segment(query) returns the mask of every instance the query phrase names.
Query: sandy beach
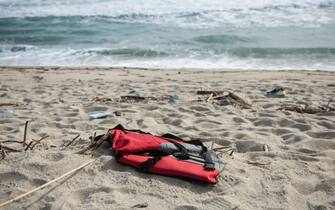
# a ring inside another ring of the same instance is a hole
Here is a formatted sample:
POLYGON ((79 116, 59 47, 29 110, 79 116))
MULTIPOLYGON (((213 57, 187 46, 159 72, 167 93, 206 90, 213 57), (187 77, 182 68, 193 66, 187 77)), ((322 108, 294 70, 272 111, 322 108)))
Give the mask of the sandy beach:
MULTIPOLYGON (((286 104, 324 106, 335 96, 335 71, 255 71, 183 69, 164 70, 160 69, 100 68, 33 67, 0 67, 0 102, 9 104, 0 106, 0 110, 11 110, 14 114, 9 118, 0 118, 0 141, 19 141, 23 140, 25 123, 28 122, 26 142, 42 140, 31 149, 27 149, 21 144, 8 142, 0 144, 20 151, 10 151, 2 149, 0 164, 0 204, 43 184, 93 159, 97 161, 74 174, 4 208, 9 209, 172 209, 180 210, 207 209, 232 209, 236 210, 263 209, 335 209, 335 112, 323 112, 310 114, 279 109, 286 104), (157 135, 172 133, 186 139, 200 139, 207 144, 217 146, 230 146, 235 152, 231 155, 223 153, 222 158, 226 164, 217 184, 213 185, 176 178, 144 173, 116 162, 109 145, 105 144, 92 154, 76 154, 90 144, 89 136, 103 134, 119 123, 130 129, 141 129, 157 135), (219 90, 232 92, 248 100, 252 105, 250 109, 232 106, 219 106, 205 100, 199 100, 198 90, 219 90), (130 103, 118 100, 125 95, 134 95, 160 97, 168 95, 177 95, 180 99, 174 102, 163 100, 130 103), (286 96, 281 98, 271 98, 263 95, 277 86, 282 86, 286 91, 286 96), (107 111, 112 114, 105 119, 87 120, 87 114, 94 111, 107 111), (62 146, 67 144, 78 135, 80 135, 74 143, 66 147, 62 146)), ((329 106, 335 106, 333 101, 329 106)))

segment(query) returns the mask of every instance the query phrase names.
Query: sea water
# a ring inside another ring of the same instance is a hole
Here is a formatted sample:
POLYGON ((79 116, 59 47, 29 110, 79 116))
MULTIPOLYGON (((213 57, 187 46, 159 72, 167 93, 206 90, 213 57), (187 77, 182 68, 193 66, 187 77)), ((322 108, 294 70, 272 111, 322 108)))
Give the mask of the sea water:
POLYGON ((166 68, 227 68, 258 69, 316 69, 335 70, 335 0, 56 0, 0 0, 0 65, 97 66, 116 66, 166 68))

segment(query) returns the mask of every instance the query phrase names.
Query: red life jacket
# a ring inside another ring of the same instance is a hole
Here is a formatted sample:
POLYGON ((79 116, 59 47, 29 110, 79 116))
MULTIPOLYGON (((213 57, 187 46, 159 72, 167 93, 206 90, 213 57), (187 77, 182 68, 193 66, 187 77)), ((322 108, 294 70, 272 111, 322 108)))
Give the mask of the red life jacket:
POLYGON ((216 178, 220 173, 220 169, 223 168, 223 161, 219 159, 213 150, 210 150, 199 141, 185 141, 171 134, 167 134, 160 137, 156 136, 137 130, 130 130, 124 129, 120 124, 113 129, 109 130, 109 134, 111 135, 112 147, 116 155, 116 160, 121 163, 135 167, 143 171, 164 175, 177 176, 199 180, 214 184, 217 182, 216 178))

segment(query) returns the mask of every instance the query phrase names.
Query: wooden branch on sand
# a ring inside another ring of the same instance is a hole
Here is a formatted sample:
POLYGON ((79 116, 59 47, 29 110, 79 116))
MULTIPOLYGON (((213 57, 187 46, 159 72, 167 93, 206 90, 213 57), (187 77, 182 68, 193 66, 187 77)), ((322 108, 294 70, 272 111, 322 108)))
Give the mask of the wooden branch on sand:
POLYGON ((280 107, 279 110, 293 111, 298 113, 302 113, 313 114, 322 113, 335 112, 335 108, 331 106, 330 105, 332 101, 332 99, 330 99, 327 105, 321 105, 317 107, 315 106, 310 106, 309 104, 305 104, 305 106, 294 104, 285 104, 280 107))
POLYGON ((248 109, 251 108, 252 105, 246 100, 239 96, 231 92, 230 91, 227 95, 219 96, 213 98, 213 103, 221 106, 225 106, 230 105, 239 107, 248 109))
POLYGON ((48 135, 46 136, 45 136, 36 141, 34 141, 34 145, 33 143, 30 148, 31 150, 38 144, 43 140, 49 137, 48 135))
POLYGON ((21 152, 21 150, 14 149, 10 147, 2 145, 0 145, 0 149, 3 149, 8 151, 9 152, 21 152))
POLYGON ((15 143, 22 144, 23 142, 23 141, 9 140, 2 140, 4 141, 0 141, 0 145, 2 143, 15 143))
POLYGON ((69 146, 76 140, 80 137, 80 134, 77 135, 77 136, 73 138, 70 142, 65 145, 65 147, 68 147, 69 146))
POLYGON ((202 91, 197 91, 196 94, 199 95, 210 95, 212 94, 214 96, 223 95, 223 94, 227 92, 225 91, 210 91, 200 90, 202 91))
POLYGON ((21 152, 21 150, 14 149, 10 147, 6 146, 0 144, 0 160, 2 160, 7 156, 8 152, 21 152))
POLYGON ((35 192, 42 189, 51 184, 58 181, 58 180, 62 179, 67 176, 76 172, 88 165, 94 162, 95 160, 96 159, 92 160, 91 160, 80 166, 58 177, 36 188, 30 191, 20 195, 3 203, 0 204, 0 208, 1 208, 19 200, 34 193, 35 192))
POLYGON ((206 100, 206 102, 208 102, 213 98, 214 94, 212 92, 210 95, 206 100))
POLYGON ((12 102, 2 102, 1 104, 0 102, 0 107, 5 106, 18 106, 18 103, 12 102))
POLYGON ((1 149, 0 150, 0 160, 2 160, 6 157, 7 153, 5 150, 1 149))
POLYGON ((29 121, 26 121, 24 131, 23 144, 26 145, 26 139, 27 133, 27 129, 29 121))
POLYGON ((24 151, 27 151, 33 143, 33 141, 32 141, 25 147, 24 151))
POLYGON ((172 96, 166 95, 160 97, 148 96, 147 97, 141 96, 125 95, 120 97, 120 102, 124 102, 128 103, 133 102, 141 102, 158 101, 166 101, 170 100, 170 97, 172 96))
MULTIPOLYGON (((81 150, 76 153, 78 154, 83 154, 88 151, 90 150, 94 151, 98 149, 102 144, 110 138, 110 134, 108 131, 105 135, 101 136, 97 136, 96 138, 100 138, 98 140, 88 146, 88 147, 81 150)), ((93 141, 95 140, 94 138, 93 141)))

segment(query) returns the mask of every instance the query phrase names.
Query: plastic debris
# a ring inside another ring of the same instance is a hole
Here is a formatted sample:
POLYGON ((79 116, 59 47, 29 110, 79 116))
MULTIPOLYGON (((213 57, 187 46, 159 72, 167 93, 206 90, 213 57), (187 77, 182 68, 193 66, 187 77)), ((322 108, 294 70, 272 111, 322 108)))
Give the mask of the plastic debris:
POLYGON ((110 115, 110 112, 102 111, 95 111, 97 112, 92 112, 88 114, 88 118, 89 120, 98 119, 105 118, 110 115))
POLYGON ((231 106, 239 107, 247 109, 250 109, 252 105, 251 104, 250 102, 243 98, 233 93, 230 92, 226 95, 214 97, 207 101, 212 101, 213 103, 214 104, 222 106, 233 105, 231 106))
POLYGON ((180 97, 177 95, 173 95, 171 96, 170 96, 169 100, 174 103, 176 103, 179 99, 180 101, 180 97))
POLYGON ((277 87, 272 90, 266 93, 266 96, 269 97, 284 97, 285 95, 285 91, 283 87, 277 87))
POLYGON ((121 116, 123 114, 119 111, 115 111, 112 113, 116 116, 121 116))
POLYGON ((0 110, 0 118, 11 118, 13 115, 13 111, 11 110, 0 110))

